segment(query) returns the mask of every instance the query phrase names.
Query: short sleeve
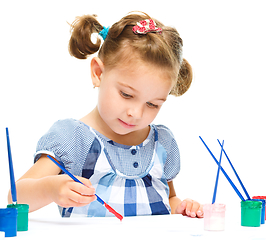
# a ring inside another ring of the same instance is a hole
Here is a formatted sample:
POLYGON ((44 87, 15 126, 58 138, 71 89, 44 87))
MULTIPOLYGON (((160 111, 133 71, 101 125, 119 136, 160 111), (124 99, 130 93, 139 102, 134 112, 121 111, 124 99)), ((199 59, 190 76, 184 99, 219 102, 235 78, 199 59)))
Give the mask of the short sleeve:
POLYGON ((179 149, 173 134, 170 129, 162 125, 157 125, 159 142, 163 146, 166 151, 166 158, 164 168, 164 172, 166 179, 168 182, 174 179, 179 172, 180 170, 180 156, 179 149))
POLYGON ((65 120, 60 120, 53 124, 46 134, 43 135, 37 143, 36 152, 34 156, 34 164, 40 158, 42 154, 47 154, 52 156, 58 160, 68 170, 72 173, 77 175, 81 175, 81 171, 87 155, 94 138, 91 133, 88 126, 77 120, 71 119, 67 119, 65 120))

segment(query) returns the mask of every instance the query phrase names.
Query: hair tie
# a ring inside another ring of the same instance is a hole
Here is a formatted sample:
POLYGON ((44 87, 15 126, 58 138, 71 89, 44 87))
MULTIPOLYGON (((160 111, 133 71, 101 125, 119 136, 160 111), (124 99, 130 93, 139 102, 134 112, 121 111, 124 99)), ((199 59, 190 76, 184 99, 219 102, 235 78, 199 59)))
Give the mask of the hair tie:
POLYGON ((156 32, 161 33, 163 29, 156 27, 156 23, 151 19, 145 19, 147 20, 143 20, 139 22, 137 22, 137 25, 132 28, 134 29, 132 29, 135 34, 146 34, 150 32, 156 32))
POLYGON ((103 39, 104 40, 105 40, 108 34, 109 30, 110 27, 105 28, 107 27, 103 27, 103 28, 99 33, 99 34, 103 39))

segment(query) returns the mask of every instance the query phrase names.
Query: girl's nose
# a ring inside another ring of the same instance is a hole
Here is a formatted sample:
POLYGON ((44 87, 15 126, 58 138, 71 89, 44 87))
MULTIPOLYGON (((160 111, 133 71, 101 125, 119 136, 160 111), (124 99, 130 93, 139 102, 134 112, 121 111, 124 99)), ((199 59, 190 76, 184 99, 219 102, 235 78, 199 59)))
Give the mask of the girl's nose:
POLYGON ((144 110, 142 106, 135 106, 133 107, 132 105, 132 107, 128 109, 127 114, 135 119, 141 119, 143 115, 144 110))

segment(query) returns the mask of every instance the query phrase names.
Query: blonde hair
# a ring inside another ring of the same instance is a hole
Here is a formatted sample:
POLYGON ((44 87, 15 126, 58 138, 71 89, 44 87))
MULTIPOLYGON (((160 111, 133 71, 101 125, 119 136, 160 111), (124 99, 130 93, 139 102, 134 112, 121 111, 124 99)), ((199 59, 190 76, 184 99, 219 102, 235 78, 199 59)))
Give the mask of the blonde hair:
POLYGON ((157 65, 157 66, 168 69, 171 74, 171 77, 175 80, 175 84, 170 93, 171 95, 180 96, 188 90, 192 81, 192 69, 187 60, 182 58, 182 54, 183 42, 175 28, 171 27, 165 26, 160 22, 153 18, 158 28, 162 28, 162 33, 150 33, 143 35, 135 34, 132 29, 139 21, 152 18, 145 13, 138 12, 136 13, 130 13, 119 21, 111 26, 107 36, 102 45, 101 44, 101 40, 98 36, 96 43, 93 43, 91 37, 93 33, 99 33, 103 28, 96 18, 96 15, 85 15, 77 18, 71 25, 71 37, 69 43, 69 51, 71 55, 79 59, 85 59, 90 55, 99 51, 98 55, 106 68, 110 67, 114 67, 124 62, 133 53, 138 55, 142 61, 157 65))

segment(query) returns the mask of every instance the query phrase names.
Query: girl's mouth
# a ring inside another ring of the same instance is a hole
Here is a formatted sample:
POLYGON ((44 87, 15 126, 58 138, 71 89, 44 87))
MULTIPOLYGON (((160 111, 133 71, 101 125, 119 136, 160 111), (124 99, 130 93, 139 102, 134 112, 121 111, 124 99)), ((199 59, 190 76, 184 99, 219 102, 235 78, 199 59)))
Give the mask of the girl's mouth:
POLYGON ((132 128, 136 126, 137 125, 130 124, 125 122, 120 119, 118 119, 121 125, 126 128, 132 128))

